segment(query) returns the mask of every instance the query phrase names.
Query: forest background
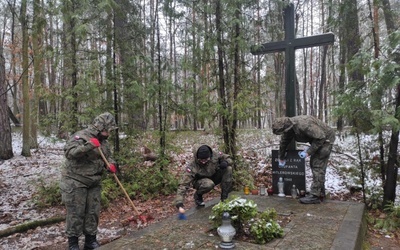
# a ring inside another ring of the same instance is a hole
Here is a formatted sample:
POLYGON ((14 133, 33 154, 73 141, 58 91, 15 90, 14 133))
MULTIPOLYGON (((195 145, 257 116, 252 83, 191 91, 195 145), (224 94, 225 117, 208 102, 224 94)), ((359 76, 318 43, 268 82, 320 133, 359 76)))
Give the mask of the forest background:
MULTIPOLYGON (((88 125, 96 115, 108 110, 115 114, 119 127, 114 138, 114 153, 121 164, 127 164, 129 154, 143 131, 156 130, 160 142, 156 148, 160 169, 166 165, 168 141, 167 132, 171 130, 206 130, 221 136, 223 142, 220 149, 230 154, 239 162, 236 142, 238 130, 249 128, 264 129, 269 127, 274 118, 285 115, 285 59, 282 53, 253 56, 250 52, 251 46, 284 39, 283 10, 289 1, 208 0, 198 1, 150 1, 61 0, 1 1, 0 68, 0 145, 0 160, 13 158, 11 126, 22 126, 22 156, 30 157, 31 149, 38 148, 38 134, 51 135, 64 139, 74 132, 88 125)), ((400 34, 399 30, 400 2, 393 0, 310 0, 294 1, 297 38, 330 32, 336 35, 333 45, 296 50, 296 113, 312 115, 337 128, 340 135, 348 125, 353 134, 370 133, 377 134, 380 154, 376 159, 359 153, 359 163, 361 167, 370 162, 377 162, 376 169, 381 174, 384 205, 394 201, 396 196, 400 97, 400 34), (390 131, 391 137, 386 143, 382 136, 383 131, 390 131)))

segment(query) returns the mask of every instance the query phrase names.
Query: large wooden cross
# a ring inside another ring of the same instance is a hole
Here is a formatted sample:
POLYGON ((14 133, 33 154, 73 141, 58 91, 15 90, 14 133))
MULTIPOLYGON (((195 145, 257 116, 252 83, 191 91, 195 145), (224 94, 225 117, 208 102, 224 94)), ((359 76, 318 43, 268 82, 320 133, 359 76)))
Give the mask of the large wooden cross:
POLYGON ((295 38, 295 30, 294 7, 293 2, 284 8, 284 18, 285 40, 276 42, 272 42, 254 46, 252 47, 251 52, 254 55, 266 54, 269 53, 285 51, 285 66, 286 94, 285 96, 286 100, 286 116, 291 117, 296 116, 295 89, 295 49, 312 47, 317 46, 331 44, 334 42, 334 37, 333 33, 325 33, 325 34, 299 38, 295 38))

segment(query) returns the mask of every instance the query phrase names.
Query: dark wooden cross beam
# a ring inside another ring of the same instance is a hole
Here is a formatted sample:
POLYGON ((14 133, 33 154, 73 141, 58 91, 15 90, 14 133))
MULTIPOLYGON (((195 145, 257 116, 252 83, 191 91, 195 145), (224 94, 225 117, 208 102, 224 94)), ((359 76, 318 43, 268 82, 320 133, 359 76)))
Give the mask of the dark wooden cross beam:
POLYGON ((295 38, 295 31, 294 6, 291 2, 284 10, 284 19, 285 39, 284 41, 272 42, 254 46, 252 47, 251 52, 254 55, 266 54, 269 53, 285 51, 285 62, 286 98, 286 116, 291 117, 296 116, 295 93, 295 49, 305 48, 330 44, 334 43, 334 37, 333 33, 329 33, 300 38, 295 38))

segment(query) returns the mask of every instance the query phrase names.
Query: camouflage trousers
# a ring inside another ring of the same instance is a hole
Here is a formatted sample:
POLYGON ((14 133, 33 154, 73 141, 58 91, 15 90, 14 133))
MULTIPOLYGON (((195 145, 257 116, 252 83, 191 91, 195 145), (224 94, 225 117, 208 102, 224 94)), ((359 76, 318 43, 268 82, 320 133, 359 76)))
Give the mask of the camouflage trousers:
POLYGON ((194 181, 193 185, 199 195, 201 195, 210 192, 216 185, 221 184, 221 199, 226 199, 232 187, 232 168, 233 167, 229 166, 225 169, 220 169, 210 178, 204 178, 194 181))
POLYGON ((325 178, 328 161, 331 153, 332 148, 332 144, 328 142, 327 142, 317 150, 316 153, 311 156, 310 161, 310 167, 312 172, 313 180, 311 187, 310 194, 318 196, 323 195, 321 196, 325 196, 325 178))
POLYGON ((78 237, 83 234, 86 235, 96 235, 99 219, 101 195, 101 184, 90 187, 89 188, 80 182, 65 177, 60 184, 62 195, 62 200, 66 207, 66 233, 69 238, 74 236, 78 237))

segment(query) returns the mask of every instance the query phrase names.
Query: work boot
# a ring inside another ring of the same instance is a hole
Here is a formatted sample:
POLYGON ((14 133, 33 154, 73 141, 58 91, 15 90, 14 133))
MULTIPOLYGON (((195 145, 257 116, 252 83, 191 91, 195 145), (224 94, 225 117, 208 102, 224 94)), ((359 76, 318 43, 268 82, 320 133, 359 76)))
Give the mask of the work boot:
POLYGON ((202 195, 197 194, 197 192, 195 192, 194 195, 194 200, 196 205, 199 206, 205 206, 205 203, 204 203, 202 195))
POLYGON ((299 199, 301 203, 306 204, 317 204, 321 203, 320 197, 315 195, 310 194, 305 197, 299 199))
POLYGON ((79 241, 78 237, 72 236, 74 237, 68 237, 68 245, 69 245, 68 249, 71 250, 80 250, 79 245, 79 241))
POLYGON ((96 239, 96 235, 85 235, 85 239, 84 250, 88 250, 95 249, 100 247, 100 245, 96 239))

